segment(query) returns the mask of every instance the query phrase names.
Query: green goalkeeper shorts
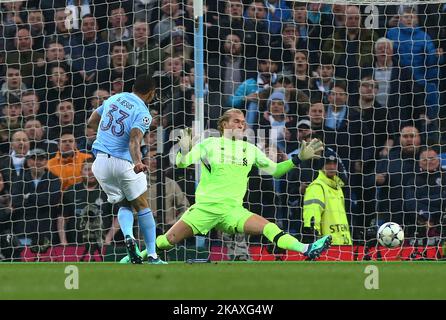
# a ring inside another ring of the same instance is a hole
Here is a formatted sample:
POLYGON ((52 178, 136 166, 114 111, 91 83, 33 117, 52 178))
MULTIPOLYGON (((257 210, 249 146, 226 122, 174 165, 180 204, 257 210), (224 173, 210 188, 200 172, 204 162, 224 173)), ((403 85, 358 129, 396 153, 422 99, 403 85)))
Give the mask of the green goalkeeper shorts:
POLYGON ((234 234, 235 233, 243 233, 243 227, 245 222, 254 214, 241 206, 227 206, 215 204, 216 205, 200 204, 194 204, 181 216, 181 220, 183 221, 192 228, 194 235, 200 234, 204 235, 208 233, 211 229, 215 228, 226 233, 234 234))

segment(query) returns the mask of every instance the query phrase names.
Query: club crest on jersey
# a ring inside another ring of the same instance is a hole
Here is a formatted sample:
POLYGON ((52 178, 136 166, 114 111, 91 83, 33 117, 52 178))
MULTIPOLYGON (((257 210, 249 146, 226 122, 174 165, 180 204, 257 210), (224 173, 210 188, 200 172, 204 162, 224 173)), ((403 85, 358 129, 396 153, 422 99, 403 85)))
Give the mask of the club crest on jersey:
POLYGON ((144 117, 142 121, 145 126, 148 127, 149 127, 150 123, 150 118, 148 117, 144 117))

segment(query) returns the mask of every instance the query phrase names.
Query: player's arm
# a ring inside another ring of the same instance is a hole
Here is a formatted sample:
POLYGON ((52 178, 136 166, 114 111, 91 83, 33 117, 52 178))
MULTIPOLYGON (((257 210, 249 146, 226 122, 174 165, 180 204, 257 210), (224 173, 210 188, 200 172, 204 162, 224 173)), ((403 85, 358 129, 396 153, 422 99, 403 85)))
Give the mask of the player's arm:
POLYGON ((96 133, 100 122, 103 109, 103 106, 101 106, 95 110, 91 115, 88 120, 87 125, 88 127, 93 128, 96 133))
POLYGON ((142 163, 141 146, 141 142, 143 138, 143 132, 138 128, 132 128, 130 132, 129 150, 132 160, 134 164, 134 169, 135 173, 143 172, 148 170, 147 166, 146 166, 142 163))
POLYGON ((261 151, 257 148, 256 163, 257 167, 263 170, 274 177, 274 178, 278 178, 284 175, 288 172, 295 167, 299 166, 301 162, 307 160, 316 158, 320 158, 320 154, 324 147, 323 143, 319 139, 314 139, 309 142, 303 141, 300 147, 300 151, 298 155, 293 155, 292 159, 287 160, 279 163, 275 163, 270 159, 261 151))

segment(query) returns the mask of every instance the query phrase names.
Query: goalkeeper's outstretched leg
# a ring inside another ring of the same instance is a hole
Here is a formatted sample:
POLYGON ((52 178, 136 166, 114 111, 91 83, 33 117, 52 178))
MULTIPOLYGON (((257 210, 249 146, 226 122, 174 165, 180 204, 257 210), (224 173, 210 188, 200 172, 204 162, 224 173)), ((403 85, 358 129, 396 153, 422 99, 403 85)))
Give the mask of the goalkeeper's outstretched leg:
MULTIPOLYGON (((279 247, 286 250, 291 250, 299 252, 311 259, 316 259, 325 251, 330 247, 332 239, 331 235, 325 236, 311 244, 303 244, 294 237, 284 232, 275 224, 256 214, 252 214, 248 219, 241 219, 238 226, 236 226, 235 230, 243 230, 244 233, 250 235, 262 235, 262 234, 279 247)), ((194 235, 192 228, 188 224, 181 220, 180 220, 164 235, 158 236, 156 240, 157 248, 161 250, 168 250, 172 248, 178 243, 194 235)))
POLYGON ((316 259, 326 250, 330 247, 332 239, 331 235, 325 236, 311 244, 303 244, 294 237, 284 232, 275 224, 256 214, 254 214, 244 222, 243 229, 244 233, 251 235, 263 235, 282 249, 296 251, 302 253, 310 259, 316 259))
MULTIPOLYGON (((252 214, 248 219, 241 218, 235 230, 243 230, 244 234, 255 235, 264 235, 270 241, 282 249, 296 251, 301 253, 310 259, 316 259, 331 246, 332 239, 331 235, 325 236, 315 242, 308 244, 304 244, 291 235, 284 232, 275 224, 256 214, 252 214)), ((194 235, 192 228, 185 222, 180 220, 179 220, 166 233, 156 238, 156 247, 160 250, 168 250, 173 248, 178 243, 194 235)), ((144 259, 145 253, 143 250, 141 253, 144 259)))
MULTIPOLYGON (((179 220, 168 230, 166 234, 158 236, 156 239, 156 248, 159 250, 168 250, 174 247, 178 243, 194 235, 194 233, 191 227, 183 221, 179 220)), ((143 260, 147 258, 147 250, 143 250, 140 254, 143 260)), ((130 261, 128 256, 121 259, 120 263, 129 263, 130 261)))
MULTIPOLYGON (((331 246, 332 239, 331 235, 325 236, 311 244, 303 244, 294 237, 284 232, 275 224, 256 214, 251 214, 249 218, 241 218, 234 230, 239 230, 248 235, 263 235, 282 249, 300 252, 310 259, 316 259, 331 246)), ((168 250, 172 248, 178 243, 194 235, 193 229, 185 222, 180 220, 168 230, 166 234, 158 236, 156 240, 156 247, 160 250, 168 250)), ((142 255, 144 259, 145 253, 143 250, 142 255)))
POLYGON ((179 220, 163 235, 158 236, 156 240, 156 245, 157 249, 164 250, 168 250, 174 247, 178 243, 194 235, 192 228, 188 224, 181 220, 179 220))

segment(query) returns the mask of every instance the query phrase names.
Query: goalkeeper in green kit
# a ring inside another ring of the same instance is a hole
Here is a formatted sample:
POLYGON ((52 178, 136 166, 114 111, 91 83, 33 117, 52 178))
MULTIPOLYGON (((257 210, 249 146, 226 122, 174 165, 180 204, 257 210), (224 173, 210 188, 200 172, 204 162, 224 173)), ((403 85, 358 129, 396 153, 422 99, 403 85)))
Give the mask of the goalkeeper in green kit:
POLYGON ((291 159, 277 164, 271 160, 257 147, 243 139, 246 125, 244 114, 239 109, 230 109, 223 114, 218 123, 218 128, 223 137, 218 138, 210 137, 192 147, 192 141, 190 130, 186 129, 181 131, 179 142, 180 150, 176 158, 176 165, 180 168, 184 168, 194 163, 201 162, 201 178, 195 194, 196 201, 166 233, 157 237, 156 242, 157 248, 163 250, 171 249, 178 243, 189 237, 196 235, 204 235, 214 228, 227 233, 243 233, 251 235, 263 235, 280 248, 300 252, 310 259, 315 259, 331 245, 331 235, 325 236, 311 244, 303 244, 291 235, 285 233, 275 224, 258 215, 251 212, 243 207, 243 200, 248 186, 248 175, 254 165, 276 178, 281 177, 296 166, 302 161, 317 158, 324 147, 321 141, 314 139, 310 143, 303 142, 299 154, 291 159))

